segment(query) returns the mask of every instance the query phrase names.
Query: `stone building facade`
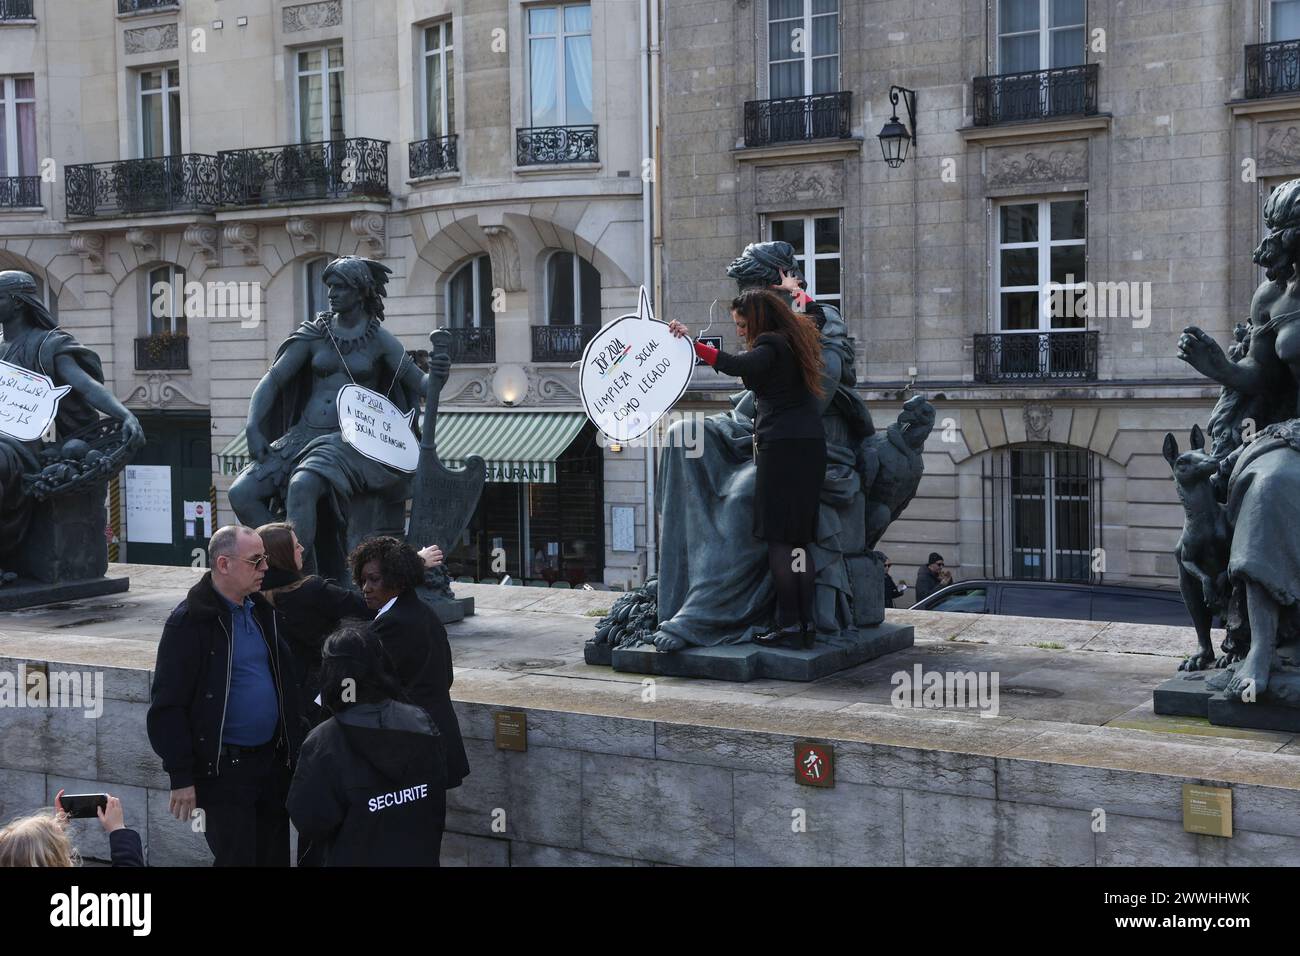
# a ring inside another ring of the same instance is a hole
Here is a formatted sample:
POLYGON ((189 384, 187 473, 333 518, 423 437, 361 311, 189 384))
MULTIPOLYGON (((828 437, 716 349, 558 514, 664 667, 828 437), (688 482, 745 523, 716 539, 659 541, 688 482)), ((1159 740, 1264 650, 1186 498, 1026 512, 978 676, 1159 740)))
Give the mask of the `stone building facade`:
MULTIPOLYGON (((985 576, 1171 583, 1176 573, 1171 552, 1183 517, 1160 446, 1169 431, 1187 448, 1189 428, 1206 422, 1218 391, 1174 357, 1181 328, 1199 324, 1227 347, 1262 276, 1250 257, 1263 232, 1261 209, 1271 187, 1300 173, 1300 4, 1260 0, 1230 2, 1081 0, 669 0, 663 33, 664 311, 699 330, 714 303, 735 293, 723 270, 748 241, 816 236, 810 279, 814 294, 840 304, 856 339, 858 382, 879 423, 890 421, 907 395, 924 393, 939 409, 920 493, 881 543, 907 581, 932 550, 943 554, 957 579, 985 576), (901 167, 888 167, 876 136, 890 117, 892 85, 915 90, 914 117, 903 94, 895 111, 915 137, 901 167), (1084 282, 1092 283, 1093 309, 1083 308, 1084 282)), ((717 408, 734 385, 705 370, 689 395, 700 409, 717 408)), ((713 327, 732 346, 736 335, 725 321, 713 327)))
POLYGON ((514 461, 508 448, 492 463, 484 507, 462 549, 462 573, 622 582, 644 574, 646 469, 634 450, 608 452, 581 419, 574 364, 592 327, 634 308, 650 246, 643 233, 642 31, 649 35, 644 4, 631 0, 531 3, 514 0, 6 0, 0 7, 0 74, 8 119, 0 184, 0 267, 28 269, 43 283, 65 326, 100 354, 113 389, 157 438, 139 461, 173 470, 151 494, 171 493, 171 544, 134 535, 129 520, 142 499, 121 487, 115 510, 124 559, 187 563, 206 530, 182 513, 182 501, 211 502, 219 525, 232 517, 225 493, 247 454, 241 439, 251 392, 287 333, 324 304, 319 272, 329 258, 353 253, 380 259, 390 270, 385 323, 413 353, 428 348, 431 328, 452 326, 454 371, 442 394, 444 457, 456 457, 456 435, 482 443, 510 428, 538 436, 532 461, 514 461), (612 513, 622 507, 617 552, 612 513), (196 282, 199 298, 181 301, 196 282))

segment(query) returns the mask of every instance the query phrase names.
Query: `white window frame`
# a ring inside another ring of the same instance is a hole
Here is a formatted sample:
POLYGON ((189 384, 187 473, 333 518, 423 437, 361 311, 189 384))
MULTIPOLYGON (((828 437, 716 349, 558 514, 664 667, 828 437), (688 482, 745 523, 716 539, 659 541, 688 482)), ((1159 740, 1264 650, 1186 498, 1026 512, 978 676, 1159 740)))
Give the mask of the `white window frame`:
POLYGON ((1264 0, 1261 4, 1261 42, 1283 42, 1287 40, 1293 40, 1299 38, 1278 38, 1275 34, 1276 19, 1274 15, 1275 7, 1281 0, 1264 0))
POLYGON ((1050 26, 1051 0, 1039 0, 1039 25, 1036 29, 1003 34, 1001 30, 1000 19, 1000 0, 991 0, 994 4, 994 15, 997 22, 995 53, 997 60, 997 74, 1008 73, 1002 62, 1002 37, 1026 36, 1033 33, 1039 34, 1039 65, 1036 72, 1058 68, 1051 61, 1051 35, 1054 31, 1083 29, 1085 55, 1087 48, 1087 4, 1084 5, 1084 20, 1080 23, 1054 27, 1050 26))
MULTIPOLYGON (((817 58, 826 59, 831 53, 815 57, 812 52, 813 20, 817 17, 835 17, 837 38, 836 50, 837 74, 836 90, 822 93, 837 92, 843 89, 843 65, 842 56, 843 24, 843 7, 846 0, 837 0, 836 12, 813 15, 812 10, 812 0, 801 0, 803 7, 802 27, 806 41, 805 49, 799 55, 803 60, 802 96, 813 95, 813 60, 817 58)), ((764 0, 766 11, 764 19, 764 59, 766 63, 759 80, 761 98, 770 98, 771 88, 771 69, 773 62, 768 54, 771 48, 770 39, 772 25, 770 0, 764 0)), ((774 61, 780 63, 795 62, 791 59, 774 61)), ((784 19, 776 22, 786 23, 793 21, 784 19)))
POLYGON ((445 306, 445 314, 449 324, 452 318, 452 284, 466 269, 470 270, 470 278, 472 289, 472 324, 470 328, 484 328, 482 321, 484 303, 481 302, 480 285, 480 278, 483 261, 488 262, 490 268, 490 256, 486 253, 475 256, 452 273, 448 279, 444 290, 445 306))
POLYGON ((147 97, 160 96, 162 124, 164 136, 163 157, 178 155, 182 152, 181 130, 172 128, 170 105, 170 95, 174 92, 180 96, 182 88, 178 64, 166 64, 158 67, 138 70, 136 74, 137 114, 137 134, 138 154, 140 158, 162 158, 160 157, 147 157, 147 145, 145 139, 145 121, 147 97), (157 89, 145 90, 143 84, 144 77, 160 73, 160 85, 157 89), (170 85, 170 73, 174 69, 177 73, 177 86, 170 85))
POLYGON ((442 136, 455 135, 455 117, 448 108, 448 97, 451 83, 454 79, 454 62, 451 66, 452 77, 448 77, 448 65, 454 55, 454 33, 451 43, 446 40, 448 32, 452 30, 452 20, 448 18, 423 25, 421 29, 422 54, 420 60, 419 86, 421 93, 421 122, 423 129, 422 139, 432 139, 435 134, 429 126, 429 113, 427 72, 429 58, 434 55, 440 55, 441 86, 442 90, 440 108, 444 131, 442 136), (429 48, 429 31, 437 29, 439 47, 429 48))
MULTIPOLYGON (((293 85, 295 134, 297 142, 315 142, 303 140, 301 88, 301 77, 316 75, 320 77, 322 84, 322 142, 333 141, 330 125, 333 112, 330 96, 330 73, 345 74, 346 60, 338 66, 333 66, 330 51, 336 50, 343 54, 343 41, 337 40, 328 43, 293 49, 294 64, 293 85), (322 54, 320 70, 301 69, 301 55, 318 51, 322 54)), ((341 102, 339 111, 343 126, 340 132, 341 138, 346 138, 346 116, 341 102)), ((346 98, 346 75, 340 81, 340 97, 346 98)))
POLYGON ((830 297, 825 301, 842 312, 845 280, 843 261, 844 216, 842 210, 830 209, 795 215, 775 213, 765 216, 764 233, 768 241, 773 240, 773 224, 779 221, 802 221, 804 233, 804 253, 796 256, 796 262, 801 260, 801 267, 807 286, 806 293, 815 300, 821 301, 823 297, 818 290, 816 278, 818 261, 835 259, 839 262, 840 289, 839 293, 826 293, 830 297), (835 217, 838 223, 837 251, 833 253, 815 253, 815 219, 835 217))
MULTIPOLYGON (((323 263, 327 265, 330 260, 330 256, 316 256, 304 260, 302 264, 302 280, 303 302, 306 314, 306 319, 313 319, 316 313, 311 308, 312 299, 311 290, 311 272, 312 266, 318 263, 323 263)), ((329 303, 325 302, 326 311, 329 303)))
MULTIPOLYGON (((1053 328, 1051 324, 1051 311, 1048 305, 1053 290, 1051 286, 1051 248, 1077 245, 1085 247, 1085 273, 1089 264, 1087 248, 1088 217, 1089 205, 1087 195, 1069 193, 1040 198, 1034 197, 1007 198, 993 203, 994 252, 990 285, 993 293, 992 308, 992 330, 1000 334, 1038 334, 1055 331, 1082 331, 1087 329, 1087 316, 1079 328, 1053 328), (1000 210, 1005 206, 1038 205, 1038 240, 1034 242, 1002 242, 1000 210), (1025 292, 1036 291, 1038 295, 1037 317, 1039 326, 1034 329, 1003 329, 1001 304, 1003 292, 1025 292), (1002 286, 1001 253, 1005 250, 1025 249, 1037 248, 1038 284, 1034 286, 1024 285, 1002 286), (1085 212, 1084 239, 1052 240, 1051 235, 1051 203, 1083 200, 1085 212)), ((1066 292, 1083 288, 1087 278, 1086 273, 1083 279, 1061 284, 1060 289, 1066 292)))
POLYGON ((1089 549, 1077 550, 1058 548, 1057 501, 1082 501, 1089 507, 1084 530, 1090 534, 1095 520, 1092 510, 1089 482, 1093 480, 1087 464, 1092 452, 1065 444, 1029 448, 1023 447, 1006 449, 1007 496, 1006 513, 1009 525, 1006 537, 1009 576, 1004 580, 1061 580, 1058 556, 1070 556, 1083 559, 1086 565, 1093 557, 1089 549), (1017 515, 1016 504, 1019 500, 1041 502, 1043 523, 1043 548, 1016 546, 1017 515), (1014 484, 1012 461, 1015 455, 1034 453, 1044 457, 1042 472, 1043 489, 1041 494, 1016 492, 1014 484), (1061 483, 1058 478, 1056 466, 1058 452, 1084 452, 1082 459, 1086 463, 1083 475, 1074 479, 1083 482, 1086 492, 1082 495, 1060 494, 1061 483), (1014 578, 1014 571, 1019 565, 1017 554, 1041 552, 1046 565, 1041 578, 1014 578))
MULTIPOLYGON (((6 154, 3 158, 6 177, 24 175, 21 171, 21 152, 18 135, 17 107, 21 104, 31 103, 35 109, 35 95, 34 76, 26 74, 0 76, 0 96, 4 105, 6 154), (33 96, 20 98, 16 92, 16 81, 21 80, 33 79, 33 96)), ((25 175, 39 175, 36 171, 25 175)), ((38 170, 40 164, 38 155, 37 162, 38 170)))
POLYGON ((581 263, 585 262, 595 270, 594 263, 587 262, 578 252, 562 249, 557 249, 548 254, 544 263, 543 274, 543 315, 546 325, 557 325, 551 322, 549 271, 551 260, 558 255, 570 255, 572 259, 572 280, 574 292, 572 326, 581 326, 583 310, 582 305, 581 272, 581 263))
POLYGON ((187 280, 184 268, 171 263, 161 263, 148 268, 146 272, 145 330, 147 336, 162 334, 188 334, 188 317, 185 312, 186 299, 184 285, 187 280), (153 316, 154 289, 155 281, 166 281, 169 285, 170 298, 169 309, 164 317, 153 316), (178 333, 176 319, 178 315, 186 319, 186 333, 178 333), (154 273, 166 269, 168 277, 164 280, 154 280, 154 273), (157 327, 165 322, 167 327, 157 327))
POLYGON ((555 126, 570 126, 567 110, 566 68, 567 46, 565 42, 570 37, 587 36, 592 38, 593 99, 593 114, 588 123, 595 124, 594 77, 595 58, 594 39, 594 11, 590 2, 573 3, 546 3, 534 4, 523 7, 526 63, 525 80, 528 104, 528 127, 537 127, 534 117, 532 97, 533 79, 531 56, 532 39, 550 39, 556 40, 556 69, 558 121, 555 126), (556 33, 532 33, 530 23, 532 10, 553 9, 558 15, 556 33), (584 31, 566 31, 564 12, 569 7, 588 7, 592 27, 584 31))

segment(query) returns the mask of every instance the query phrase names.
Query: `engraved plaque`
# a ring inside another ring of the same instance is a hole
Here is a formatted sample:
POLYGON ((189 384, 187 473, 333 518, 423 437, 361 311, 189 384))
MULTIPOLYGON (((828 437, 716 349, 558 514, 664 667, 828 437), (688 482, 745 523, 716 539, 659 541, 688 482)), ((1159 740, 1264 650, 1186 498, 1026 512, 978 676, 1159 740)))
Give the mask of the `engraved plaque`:
POLYGON ((498 750, 527 751, 527 729, 526 714, 522 712, 503 711, 494 713, 495 727, 495 742, 498 750))
POLYGON ((1232 788, 1184 784, 1182 789, 1183 795, 1183 815, 1184 829, 1188 832, 1227 837, 1232 837, 1232 788))

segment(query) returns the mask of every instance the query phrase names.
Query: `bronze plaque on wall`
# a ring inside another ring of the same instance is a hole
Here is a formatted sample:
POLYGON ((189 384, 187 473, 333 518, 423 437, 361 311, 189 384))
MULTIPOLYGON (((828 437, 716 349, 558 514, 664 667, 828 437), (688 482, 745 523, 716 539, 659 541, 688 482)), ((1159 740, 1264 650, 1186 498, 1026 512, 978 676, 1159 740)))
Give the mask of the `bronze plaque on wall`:
POLYGON ((1227 837, 1232 837, 1232 788, 1183 784, 1183 815, 1184 829, 1188 832, 1227 837))
POLYGON ((494 714, 495 724, 495 743, 499 750, 527 751, 527 730, 526 713, 518 712, 502 711, 494 714))

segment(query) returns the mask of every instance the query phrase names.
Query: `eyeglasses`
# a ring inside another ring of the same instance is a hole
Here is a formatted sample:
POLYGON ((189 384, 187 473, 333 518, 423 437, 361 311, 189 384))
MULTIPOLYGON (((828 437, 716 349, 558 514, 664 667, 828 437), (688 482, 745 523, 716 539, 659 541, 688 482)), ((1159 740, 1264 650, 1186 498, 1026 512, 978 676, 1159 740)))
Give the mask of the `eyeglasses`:
POLYGON ((259 554, 259 555, 248 557, 237 556, 240 560, 252 565, 255 569, 265 563, 269 570, 269 560, 267 554, 259 554))

